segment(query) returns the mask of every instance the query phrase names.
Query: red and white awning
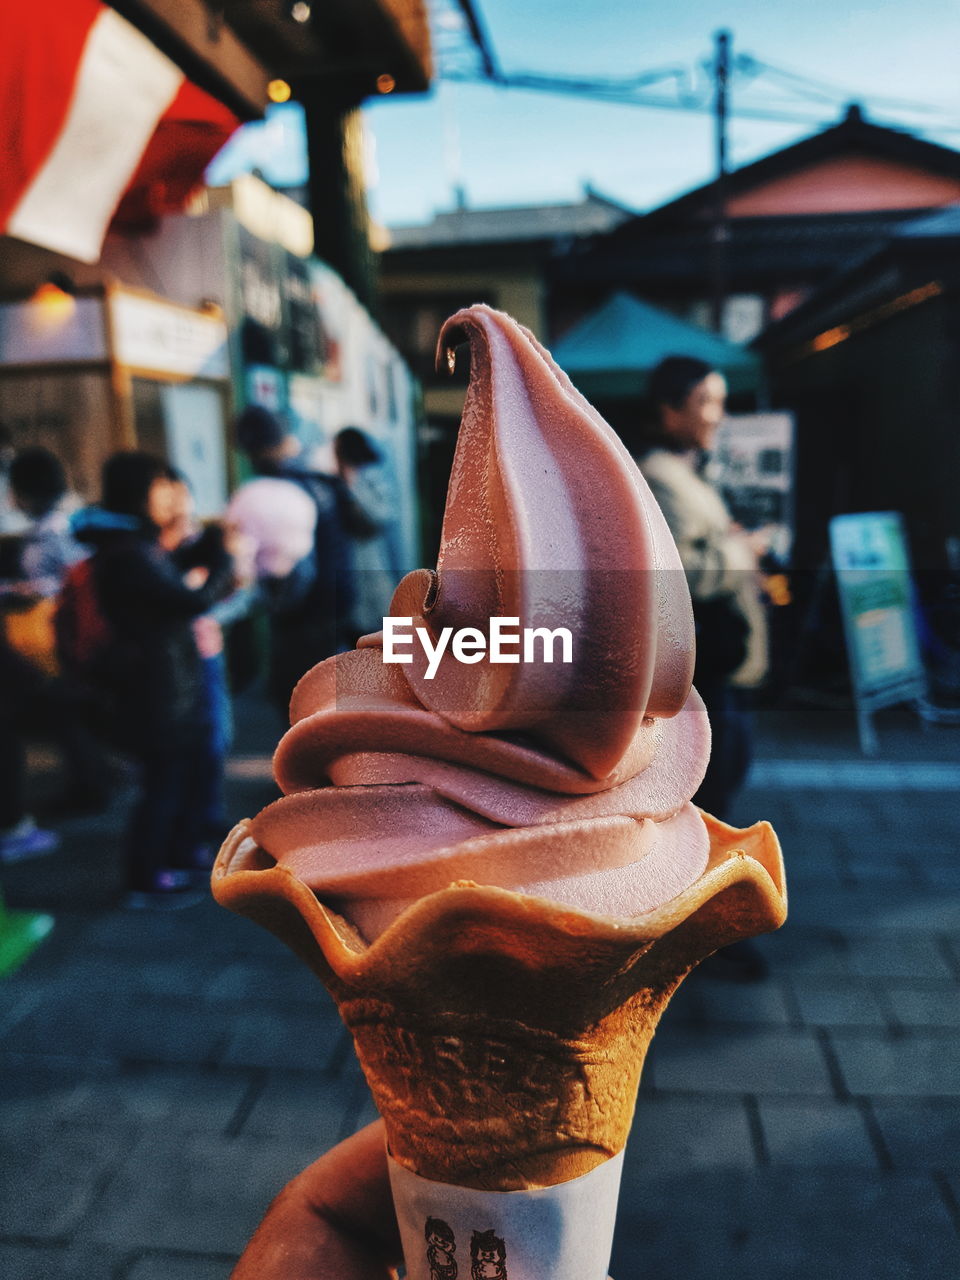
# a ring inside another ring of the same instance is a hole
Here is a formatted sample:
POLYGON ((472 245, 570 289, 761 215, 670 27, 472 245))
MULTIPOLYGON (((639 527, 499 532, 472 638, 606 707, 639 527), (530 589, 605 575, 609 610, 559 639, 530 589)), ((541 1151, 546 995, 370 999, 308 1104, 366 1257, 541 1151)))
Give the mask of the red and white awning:
POLYGON ((59 0, 54 9, 27 1, 0 5, 0 231, 89 263, 97 260, 110 223, 127 227, 146 223, 160 214, 181 209, 210 161, 240 122, 230 110, 186 79, 182 71, 137 28, 99 0, 59 0))

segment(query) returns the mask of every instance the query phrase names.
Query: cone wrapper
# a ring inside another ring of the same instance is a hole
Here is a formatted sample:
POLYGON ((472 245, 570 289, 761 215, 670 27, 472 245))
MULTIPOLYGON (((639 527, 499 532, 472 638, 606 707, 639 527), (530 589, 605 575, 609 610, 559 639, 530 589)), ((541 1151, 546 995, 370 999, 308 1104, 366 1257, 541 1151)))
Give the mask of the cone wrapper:
POLYGON ((288 944, 320 976, 338 1004, 385 1125, 390 1154, 402 1168, 435 1182, 498 1192, 553 1186, 588 1174, 622 1152, 629 1132, 643 1060, 661 1013, 683 977, 705 956, 732 942, 777 928, 786 916, 786 900, 781 852, 769 823, 739 831, 703 814, 711 841, 707 869, 688 888, 656 910, 630 920, 606 918, 500 888, 461 882, 420 899, 369 945, 301 881, 259 848, 242 822, 227 839, 214 868, 211 887, 218 902, 261 923, 288 944))
POLYGON ((478 1275, 511 1280, 554 1280, 565 1276, 581 1280, 606 1280, 611 1251, 623 1157, 621 1153, 579 1178, 550 1187, 527 1191, 493 1192, 442 1184, 419 1177, 388 1158, 391 1188, 399 1222, 408 1280, 445 1280, 456 1275, 467 1277, 475 1265, 478 1275))

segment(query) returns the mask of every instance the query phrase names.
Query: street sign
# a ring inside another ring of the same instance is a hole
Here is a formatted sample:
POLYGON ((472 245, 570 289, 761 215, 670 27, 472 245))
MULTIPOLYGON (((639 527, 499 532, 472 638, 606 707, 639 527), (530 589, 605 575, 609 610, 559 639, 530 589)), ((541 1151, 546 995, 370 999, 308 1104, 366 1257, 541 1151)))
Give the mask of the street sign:
POLYGON ((830 523, 830 544, 844 626, 862 750, 870 756, 877 752, 877 740, 871 717, 878 708, 906 701, 920 702, 926 694, 927 682, 917 637, 915 614, 915 593, 901 516, 894 512, 849 514, 836 517, 830 523))

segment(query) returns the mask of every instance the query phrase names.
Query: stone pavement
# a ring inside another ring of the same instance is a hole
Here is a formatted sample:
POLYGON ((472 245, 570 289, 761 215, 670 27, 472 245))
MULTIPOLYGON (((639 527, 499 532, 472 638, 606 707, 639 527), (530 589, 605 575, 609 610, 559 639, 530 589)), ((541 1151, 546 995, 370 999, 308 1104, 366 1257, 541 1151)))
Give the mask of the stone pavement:
MULTIPOLYGON (((859 762, 852 727, 836 715, 768 712, 763 717, 757 773, 739 804, 738 821, 771 818, 785 847, 791 896, 791 921, 762 943, 772 971, 759 985, 735 985, 698 972, 677 993, 653 1045, 627 1153, 612 1271, 617 1280, 900 1280, 960 1276, 960 823, 957 812, 960 730, 921 731, 890 712, 877 771, 859 762)), ((0 1274, 7 1280, 223 1280, 276 1189, 314 1156, 374 1116, 365 1086, 331 1003, 309 974, 268 935, 208 903, 166 914, 120 910, 117 853, 122 797, 105 817, 68 822, 62 853, 1 871, 9 905, 54 911, 57 928, 30 961, 0 985, 0 1274)), ((250 713, 231 781, 232 812, 253 813, 272 793, 261 764, 276 728, 250 713)))

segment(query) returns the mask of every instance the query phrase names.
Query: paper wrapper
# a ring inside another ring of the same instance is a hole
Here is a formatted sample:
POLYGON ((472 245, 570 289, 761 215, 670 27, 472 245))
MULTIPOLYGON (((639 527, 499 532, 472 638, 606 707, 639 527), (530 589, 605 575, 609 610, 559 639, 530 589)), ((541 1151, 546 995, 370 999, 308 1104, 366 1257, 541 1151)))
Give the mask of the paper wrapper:
POLYGON ((420 1178, 388 1157, 391 1186, 401 1234, 408 1280, 448 1280, 475 1275, 505 1280, 607 1280, 623 1158, 622 1152, 579 1178, 550 1187, 526 1191, 492 1192, 448 1185, 420 1178))

